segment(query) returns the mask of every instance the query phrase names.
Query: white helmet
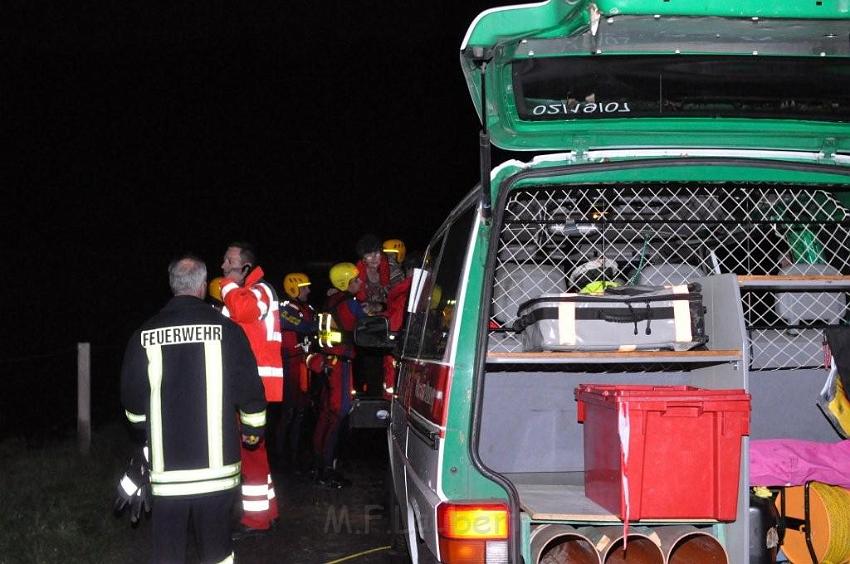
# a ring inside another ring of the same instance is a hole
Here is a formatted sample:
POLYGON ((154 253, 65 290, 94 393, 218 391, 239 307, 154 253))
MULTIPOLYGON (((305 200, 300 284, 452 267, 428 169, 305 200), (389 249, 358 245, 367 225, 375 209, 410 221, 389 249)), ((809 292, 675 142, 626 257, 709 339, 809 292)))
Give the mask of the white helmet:
POLYGON ((589 261, 574 268, 570 273, 568 277, 569 282, 574 286, 578 288, 583 288, 591 283, 599 281, 612 281, 616 279, 620 271, 616 261, 612 259, 608 259, 603 256, 589 261))

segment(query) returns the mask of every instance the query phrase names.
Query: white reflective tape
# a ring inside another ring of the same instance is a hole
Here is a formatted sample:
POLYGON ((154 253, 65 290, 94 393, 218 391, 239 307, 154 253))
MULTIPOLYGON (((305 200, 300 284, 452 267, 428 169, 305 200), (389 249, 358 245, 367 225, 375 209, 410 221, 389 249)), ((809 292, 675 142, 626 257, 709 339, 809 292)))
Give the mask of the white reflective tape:
POLYGON ((135 414, 129 411, 125 410, 125 414, 127 418, 130 423, 140 423, 146 421, 146 415, 142 414, 135 414))
POLYGON ((276 496, 274 488, 269 488, 267 498, 268 500, 272 500, 276 498, 276 496))
POLYGON ((221 289, 221 295, 223 299, 224 299, 229 292, 239 287, 234 281, 229 281, 228 283, 224 285, 221 289))
MULTIPOLYGON (((675 338, 676 342, 692 342, 692 337, 691 327, 690 304, 689 300, 678 299, 674 299, 673 304, 674 322, 675 338)), ((672 287, 673 294, 689 294, 687 285, 677 285, 672 287)))
POLYGON ((170 484, 152 483, 152 493, 156 496, 171 496, 194 495, 223 491, 236 487, 239 483, 239 475, 232 477, 218 480, 190 483, 178 483, 170 484))
POLYGON ((269 285, 265 281, 258 286, 265 295, 265 301, 270 311, 279 311, 279 302, 277 301, 273 291, 269 285))
POLYGON ((221 341, 209 341, 204 344, 205 367, 206 377, 206 415, 209 468, 221 468, 224 464, 223 429, 222 425, 223 417, 223 373, 221 341))
POLYGON ((283 377, 284 372, 282 367, 260 366, 258 369, 259 375, 262 377, 283 377))
POLYGON ((254 427, 261 427, 265 426, 266 422, 266 411, 264 410, 257 413, 248 413, 240 411, 240 420, 243 424, 254 427))
POLYGON ((187 470, 151 471, 151 480, 158 483, 197 482, 235 476, 239 475, 241 468, 241 461, 233 464, 211 468, 207 468, 187 470))
POLYGON ((227 557, 215 564, 234 564, 234 554, 232 551, 231 554, 227 556, 227 557))
POLYGON ((279 304, 274 295, 273 290, 266 284, 264 283, 259 286, 265 294, 265 300, 262 304, 267 307, 266 311, 261 313, 261 319, 263 316, 266 329, 266 336, 268 341, 277 342, 282 342, 280 330, 279 304))
POLYGON ((139 488, 129 477, 125 474, 122 478, 119 484, 125 493, 129 496, 131 496, 135 494, 139 488))
MULTIPOLYGON (((558 311, 559 343, 562 345, 576 345, 575 302, 560 302, 558 306, 558 311)), ((573 294, 565 294, 569 296, 573 294)))
POLYGON ((150 390, 150 431, 149 444, 151 448, 151 470, 160 472, 164 471, 162 404, 161 391, 163 371, 162 358, 162 347, 157 345, 145 349, 148 361, 148 375, 150 390))
POLYGON ((243 500, 243 510, 246 512, 264 512, 270 510, 270 504, 267 498, 266 500, 254 501, 247 500, 243 500))
POLYGON ((243 483, 241 487, 241 491, 242 495, 253 497, 268 497, 269 487, 267 484, 257 485, 247 485, 243 483))
POLYGON ((332 320, 330 314, 322 313, 318 313, 318 345, 328 347, 332 346, 330 332, 331 334, 331 322, 332 320))

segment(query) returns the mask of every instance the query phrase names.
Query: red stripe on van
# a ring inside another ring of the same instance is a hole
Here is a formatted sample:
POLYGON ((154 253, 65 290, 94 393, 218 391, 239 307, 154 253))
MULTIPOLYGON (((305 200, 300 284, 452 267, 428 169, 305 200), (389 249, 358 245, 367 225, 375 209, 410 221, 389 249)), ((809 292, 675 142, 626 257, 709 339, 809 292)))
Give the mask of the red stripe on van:
POLYGON ((420 415, 438 426, 445 427, 447 414, 447 405, 451 371, 449 367, 441 364, 416 362, 410 364, 407 374, 407 380, 404 385, 404 404, 420 415))

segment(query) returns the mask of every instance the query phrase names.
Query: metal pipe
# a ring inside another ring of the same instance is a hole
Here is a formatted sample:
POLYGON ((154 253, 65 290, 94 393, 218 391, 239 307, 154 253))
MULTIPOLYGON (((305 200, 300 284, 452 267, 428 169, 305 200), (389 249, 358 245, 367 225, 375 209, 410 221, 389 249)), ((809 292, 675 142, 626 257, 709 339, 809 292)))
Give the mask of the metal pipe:
POLYGON ((628 535, 624 540, 622 526, 604 526, 600 527, 580 527, 579 532, 585 535, 596 548, 603 564, 664 564, 665 560, 660 547, 660 541, 652 529, 645 527, 630 527, 628 535))
POLYGON ((531 545, 531 561, 536 564, 600 564, 600 556, 588 539, 571 526, 558 524, 545 524, 536 527, 532 532, 530 537, 531 545))
POLYGON ((661 546, 667 564, 728 564, 729 560, 725 549, 721 543, 707 530, 688 525, 677 526, 657 527, 653 530, 661 541, 661 546))

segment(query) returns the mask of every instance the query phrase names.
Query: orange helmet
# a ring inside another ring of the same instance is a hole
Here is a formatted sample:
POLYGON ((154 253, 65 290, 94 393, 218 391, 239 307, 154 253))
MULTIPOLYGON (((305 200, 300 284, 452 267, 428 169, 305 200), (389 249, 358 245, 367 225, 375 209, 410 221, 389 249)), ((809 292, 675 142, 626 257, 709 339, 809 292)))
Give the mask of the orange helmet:
POLYGON ((347 262, 342 262, 332 266, 329 272, 329 277, 331 282, 334 287, 341 291, 347 291, 351 281, 358 276, 359 272, 357 268, 353 263, 347 262))
POLYGON ((290 298, 294 299, 298 297, 300 292, 301 287, 308 286, 312 283, 309 278, 305 273, 299 272, 295 272, 293 273, 288 273, 283 280, 283 287, 284 291, 290 298))
POLYGON ((223 302, 221 291, 221 284, 220 284, 224 277, 217 277, 210 281, 208 287, 208 295, 215 300, 219 302, 223 302))
POLYGON ((389 239, 383 242, 382 247, 383 252, 386 253, 395 255, 396 260, 398 264, 402 264, 406 255, 406 247, 403 241, 399 239, 389 239))

